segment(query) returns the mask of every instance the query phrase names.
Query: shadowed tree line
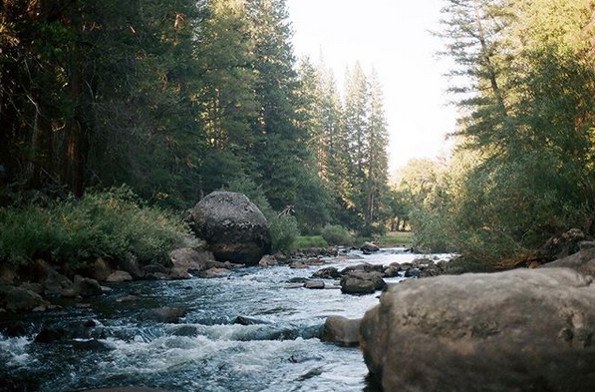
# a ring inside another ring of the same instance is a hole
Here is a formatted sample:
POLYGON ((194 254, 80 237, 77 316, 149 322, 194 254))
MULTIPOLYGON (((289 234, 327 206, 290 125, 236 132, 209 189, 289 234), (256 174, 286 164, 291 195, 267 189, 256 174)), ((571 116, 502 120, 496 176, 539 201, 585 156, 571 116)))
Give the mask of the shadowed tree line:
POLYGON ((275 212, 291 207, 303 231, 315 231, 332 222, 364 232, 380 227, 390 214, 387 180, 387 135, 381 88, 376 75, 367 76, 357 64, 347 78, 344 97, 340 97, 332 74, 322 66, 305 61, 298 65, 291 46, 292 33, 284 0, 186 0, 137 2, 72 0, 5 0, 0 3, 0 199, 5 206, 36 199, 83 195, 89 187, 105 188, 127 184, 144 199, 168 208, 186 209, 207 193, 220 188, 260 194, 275 212))

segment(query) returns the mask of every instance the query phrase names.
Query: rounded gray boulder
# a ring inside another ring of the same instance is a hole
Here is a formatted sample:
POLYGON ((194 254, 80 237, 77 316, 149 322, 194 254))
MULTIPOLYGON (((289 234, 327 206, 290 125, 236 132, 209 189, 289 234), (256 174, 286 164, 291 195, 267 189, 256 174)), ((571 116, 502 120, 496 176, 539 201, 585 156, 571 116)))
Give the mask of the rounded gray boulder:
POLYGON ((361 326, 362 341, 361 346, 368 369, 382 384, 385 391, 435 391, 480 392, 519 391, 580 392, 595 391, 595 285, 592 277, 564 268, 546 268, 537 270, 518 270, 489 274, 467 274, 459 276, 444 276, 404 282, 394 286, 382 296, 380 304, 367 312, 361 326))
POLYGON ((264 254, 270 253, 271 247, 271 239, 267 220, 259 209, 244 194, 231 192, 213 192, 202 199, 191 211, 192 220, 194 229, 198 236, 206 241, 209 249, 218 261, 229 261, 249 265, 257 265, 264 254))

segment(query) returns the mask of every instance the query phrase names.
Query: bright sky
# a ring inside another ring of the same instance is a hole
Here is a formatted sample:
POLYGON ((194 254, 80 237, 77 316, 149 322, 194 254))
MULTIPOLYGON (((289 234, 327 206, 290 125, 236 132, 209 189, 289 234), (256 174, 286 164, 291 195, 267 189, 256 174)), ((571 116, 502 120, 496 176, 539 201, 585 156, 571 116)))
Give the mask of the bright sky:
POLYGON ((343 84, 345 69, 359 61, 368 74, 375 67, 384 89, 386 114, 389 125, 390 139, 390 174, 413 158, 431 158, 447 153, 452 143, 445 141, 445 135, 455 129, 456 109, 448 104, 449 98, 446 92, 448 80, 443 75, 449 67, 446 60, 437 59, 435 54, 440 48, 440 39, 432 36, 428 31, 437 29, 442 0, 369 0, 365 1, 341 0, 286 0, 294 30, 294 48, 297 56, 308 56, 315 62, 319 60, 321 52, 326 64, 333 68, 339 84, 343 84))

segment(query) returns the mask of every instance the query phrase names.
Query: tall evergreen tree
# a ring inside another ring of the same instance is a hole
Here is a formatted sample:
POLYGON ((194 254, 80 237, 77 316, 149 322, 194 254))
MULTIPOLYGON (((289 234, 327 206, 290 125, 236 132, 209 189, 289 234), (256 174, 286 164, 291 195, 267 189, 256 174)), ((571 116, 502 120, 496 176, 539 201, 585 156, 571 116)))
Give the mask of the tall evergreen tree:
POLYGON ((255 44, 255 55, 254 68, 258 75, 255 91, 259 107, 258 117, 253 124, 256 139, 252 153, 257 159, 257 170, 265 192, 273 208, 280 209, 295 203, 300 169, 309 155, 305 147, 307 139, 307 132, 298 126, 296 115, 296 95, 298 87, 297 75, 293 67, 295 61, 291 44, 292 33, 284 0, 248 0, 248 10, 251 23, 251 34, 255 44))

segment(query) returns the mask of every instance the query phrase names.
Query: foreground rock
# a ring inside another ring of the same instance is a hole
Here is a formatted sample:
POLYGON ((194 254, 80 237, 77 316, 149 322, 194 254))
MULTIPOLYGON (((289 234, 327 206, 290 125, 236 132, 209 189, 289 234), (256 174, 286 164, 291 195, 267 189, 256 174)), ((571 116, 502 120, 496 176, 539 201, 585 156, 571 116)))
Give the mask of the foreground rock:
POLYGON ((551 391, 587 392, 595 390, 595 345, 593 339, 595 327, 595 285, 592 278, 566 268, 544 268, 535 270, 519 270, 490 274, 469 274, 458 276, 444 276, 403 282, 387 291, 381 298, 380 304, 366 313, 361 328, 364 359, 370 371, 382 384, 385 391, 551 391))
POLYGON ((229 192, 213 192, 202 199, 191 211, 194 229, 200 237, 207 241, 209 250, 213 252, 217 260, 254 265, 258 263, 264 254, 270 253, 271 241, 267 220, 259 209, 244 194, 229 192))
POLYGON ((361 319, 349 319, 342 316, 331 316, 326 319, 323 330, 321 341, 330 342, 342 346, 357 346, 359 343, 361 319))

